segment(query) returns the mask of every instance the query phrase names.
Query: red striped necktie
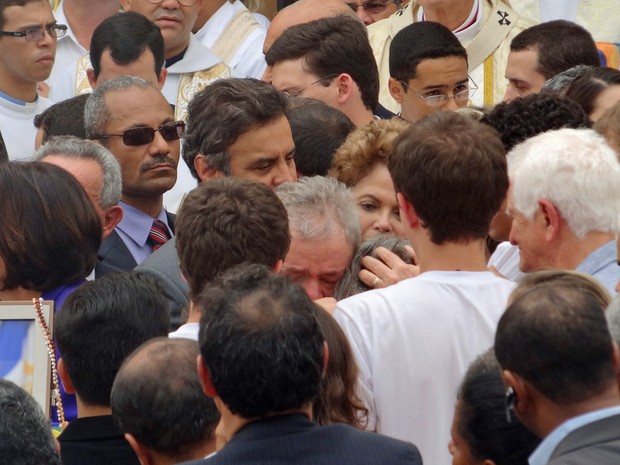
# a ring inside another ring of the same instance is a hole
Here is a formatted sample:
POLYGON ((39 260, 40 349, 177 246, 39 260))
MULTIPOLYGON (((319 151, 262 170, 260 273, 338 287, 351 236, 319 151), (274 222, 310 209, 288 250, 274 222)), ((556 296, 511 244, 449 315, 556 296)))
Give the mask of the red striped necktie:
POLYGON ((153 252, 157 250, 170 239, 171 236, 165 223, 160 220, 155 220, 150 230, 147 242, 152 248, 153 252))

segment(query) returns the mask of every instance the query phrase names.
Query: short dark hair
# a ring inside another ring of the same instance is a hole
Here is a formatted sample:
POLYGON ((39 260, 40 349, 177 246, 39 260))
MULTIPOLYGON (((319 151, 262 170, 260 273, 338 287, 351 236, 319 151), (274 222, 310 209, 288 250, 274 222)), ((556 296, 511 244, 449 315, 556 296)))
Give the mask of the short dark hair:
POLYGON ((84 284, 74 291, 66 300, 61 311, 55 315, 54 332, 58 347, 70 378, 77 394, 83 402, 92 405, 109 406, 113 381, 124 359, 143 342, 158 336, 167 336, 169 327, 169 318, 166 301, 158 284, 153 278, 136 271, 110 273, 99 279, 84 284))
POLYGON ((538 57, 537 71, 548 79, 563 71, 578 65, 600 66, 601 62, 596 44, 591 34, 584 28, 572 22, 564 20, 555 20, 538 24, 524 30, 514 37, 510 45, 510 50, 516 52, 528 50, 536 50, 538 57))
POLYGON ((5 20, 4 15, 4 10, 9 7, 14 6, 24 6, 29 3, 36 2, 46 3, 49 4, 49 2, 45 0, 0 0, 0 30, 3 29, 5 20))
POLYGON ((303 176, 326 176, 331 165, 334 154, 346 139, 355 126, 345 114, 321 101, 316 99, 308 99, 299 97, 294 99, 288 116, 295 145, 295 163, 297 171, 303 176))
MULTIPOLYGON (((308 71, 321 78, 346 73, 350 75, 359 88, 362 101, 366 108, 374 111, 378 104, 379 86, 379 78, 377 65, 370 45, 366 28, 358 19, 350 15, 339 15, 333 17, 323 18, 306 23, 293 26, 285 30, 282 34, 273 44, 265 56, 266 62, 270 66, 277 62, 285 60, 304 58, 308 71)), ((320 84, 327 86, 334 80, 325 78, 320 84)))
POLYGON ((82 94, 57 103, 48 108, 34 118, 34 126, 39 129, 43 130, 42 144, 46 143, 51 137, 68 135, 77 137, 81 139, 86 139, 86 134, 84 124, 84 109, 88 94, 82 94))
POLYGON ((206 288, 201 297, 202 318, 200 324, 199 339, 202 357, 215 391, 230 411, 244 418, 263 418, 270 414, 303 407, 313 401, 319 393, 323 367, 324 338, 315 315, 315 305, 302 288, 264 266, 254 264, 232 268, 206 288))
POLYGON ((194 159, 199 154, 203 155, 210 166, 226 174, 230 174, 230 155, 227 151, 239 136, 251 130, 268 125, 287 115, 288 101, 286 95, 276 90, 270 85, 252 78, 230 78, 217 80, 195 95, 188 106, 187 129, 183 144, 183 157, 193 176, 200 181, 194 165, 194 159))
POLYGON ((482 118, 481 122, 488 124, 498 132, 506 150, 510 151, 513 147, 527 139, 546 131, 564 128, 590 128, 590 121, 586 113, 576 102, 556 94, 551 94, 542 92, 530 95, 507 102, 502 102, 496 105, 482 118))
POLYGON ((482 238, 487 236, 491 219, 497 212, 506 194, 508 186, 507 165, 504 147, 497 133, 488 126, 455 112, 438 111, 433 113, 404 131, 396 139, 393 152, 388 161, 388 167, 397 192, 401 192, 414 207, 417 214, 429 232, 431 241, 437 244, 482 238))
POLYGON ((506 416, 505 403, 505 390, 500 373, 500 368, 492 349, 477 358, 469 367, 459 388, 457 399, 458 422, 455 423, 456 430, 469 447, 472 458, 480 462, 491 459, 495 464, 510 465, 520 465, 527 464, 527 459, 536 448, 541 440, 521 423, 512 413, 509 421, 506 416))
POLYGON ((588 71, 573 81, 568 87, 564 95, 579 104, 584 110, 587 115, 591 115, 594 111, 597 98, 607 88, 614 85, 620 85, 620 70, 607 67, 596 67, 588 71))
POLYGON ((164 41, 158 26, 141 14, 131 11, 116 14, 103 20, 93 32, 89 50, 91 64, 96 78, 100 75, 101 67, 101 58, 104 51, 108 50, 113 61, 120 65, 126 65, 136 61, 145 50, 150 50, 153 55, 155 64, 154 72, 158 77, 164 63, 164 41))
POLYGON ((66 171, 49 163, 37 162, 12 162, 0 164, 0 197, 3 203, 3 226, 0 230, 0 255, 6 268, 6 277, 0 285, 5 290, 15 289, 19 287, 44 292, 75 282, 88 276, 95 266, 102 233, 101 222, 92 202, 76 179, 66 171))
POLYGON ((438 23, 426 21, 410 24, 398 32, 394 37, 390 45, 389 64, 390 77, 406 83, 416 77, 417 67, 422 60, 450 57, 463 57, 467 62, 467 51, 449 28, 438 23))
POLYGON ((55 448, 49 421, 35 400, 24 390, 11 381, 0 379, 0 432, 2 439, 0 443, 0 453, 3 465, 61 465, 60 458, 55 448))
POLYGON ((595 396, 615 382, 614 353, 612 341, 604 314, 605 307, 590 293, 559 282, 545 282, 534 287, 516 299, 507 309, 499 321, 495 339, 495 353, 502 369, 511 371, 521 377, 543 395, 554 403, 565 405, 582 402, 595 396))
POLYGON ((199 347, 196 341, 185 339, 156 338, 143 344, 124 362, 115 379, 111 394, 111 403, 113 414, 124 433, 132 434, 138 442, 160 453, 172 456, 179 461, 192 459, 192 448, 208 440, 213 436, 220 417, 213 400, 205 395, 196 368, 196 360, 199 353, 199 347))
POLYGON ((190 300, 196 301, 205 285, 212 280, 221 272, 241 263, 257 263, 273 268, 278 261, 286 256, 290 245, 290 233, 287 213, 282 203, 272 189, 256 182, 237 178, 219 178, 205 181, 187 195, 179 211, 176 221, 176 245, 180 261, 181 272, 188 281, 190 300))

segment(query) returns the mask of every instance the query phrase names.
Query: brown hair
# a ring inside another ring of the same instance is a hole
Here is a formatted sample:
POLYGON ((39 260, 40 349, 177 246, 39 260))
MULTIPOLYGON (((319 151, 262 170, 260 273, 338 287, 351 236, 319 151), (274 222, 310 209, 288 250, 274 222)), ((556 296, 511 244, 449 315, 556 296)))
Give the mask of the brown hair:
POLYGON ((368 411, 356 392, 356 385, 359 371, 357 366, 349 343, 344 333, 336 321, 328 312, 317 306, 315 314, 329 350, 328 362, 321 383, 319 396, 315 400, 313 406, 313 420, 320 425, 326 425, 336 423, 345 423, 361 429, 366 425, 368 411))
POLYGON ((399 118, 394 118, 389 120, 374 121, 351 132, 345 141, 335 153, 328 175, 334 177, 349 187, 355 186, 359 181, 370 173, 377 163, 386 164, 393 150, 394 141, 399 134, 411 125, 407 122, 399 118))
POLYGON ((436 111, 399 135, 394 144, 394 151, 388 162, 388 168, 393 179, 396 191, 402 193, 413 206, 424 227, 428 229, 431 241, 437 244, 483 238, 487 236, 491 219, 499 209, 508 189, 507 165, 504 147, 497 133, 489 126, 454 112, 436 111))
POLYGON ((603 136, 604 136, 610 146, 615 149, 620 158, 620 102, 617 102, 602 115, 594 124, 593 129, 603 136))
POLYGON ((252 181, 235 178, 221 178, 204 181, 187 195, 179 211, 176 222, 176 245, 180 261, 180 268, 189 285, 189 296, 192 301, 196 301, 204 286, 215 278, 219 273, 244 262, 262 264, 273 269, 277 261, 284 258, 289 249, 290 237, 287 213, 281 201, 269 187, 252 181))
POLYGON ((11 290, 20 287, 43 292, 52 290, 86 277, 94 269, 102 234, 102 226, 93 204, 76 179, 66 171, 52 164, 37 162, 22 163, 14 162, 0 165, 0 197, 3 203, 3 226, 0 230, 0 256, 6 267, 6 279, 0 285, 4 289, 11 290))

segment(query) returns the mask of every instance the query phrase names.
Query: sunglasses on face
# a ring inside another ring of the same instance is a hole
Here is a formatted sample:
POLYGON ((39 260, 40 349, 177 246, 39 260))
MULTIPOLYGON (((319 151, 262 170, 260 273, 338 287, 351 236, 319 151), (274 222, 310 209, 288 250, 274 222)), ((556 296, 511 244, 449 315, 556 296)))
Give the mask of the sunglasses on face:
POLYGON ((137 127, 128 129, 120 134, 105 134, 94 136, 93 139, 106 139, 112 137, 122 137, 123 143, 127 146, 137 146, 149 144, 154 140, 155 132, 159 132, 164 140, 169 141, 178 140, 184 136, 185 124, 183 121, 174 121, 162 125, 157 129, 149 127, 137 127))

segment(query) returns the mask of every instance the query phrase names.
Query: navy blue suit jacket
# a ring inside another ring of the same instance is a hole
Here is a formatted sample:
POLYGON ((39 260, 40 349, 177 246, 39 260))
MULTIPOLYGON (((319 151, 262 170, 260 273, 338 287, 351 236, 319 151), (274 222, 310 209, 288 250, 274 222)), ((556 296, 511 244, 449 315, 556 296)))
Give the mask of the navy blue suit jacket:
POLYGON ((272 417, 250 423, 244 427, 214 456, 210 458, 186 463, 185 465, 353 465, 422 465, 422 460, 417 448, 412 444, 377 434, 358 430, 348 425, 340 424, 320 426, 299 413, 272 417))

